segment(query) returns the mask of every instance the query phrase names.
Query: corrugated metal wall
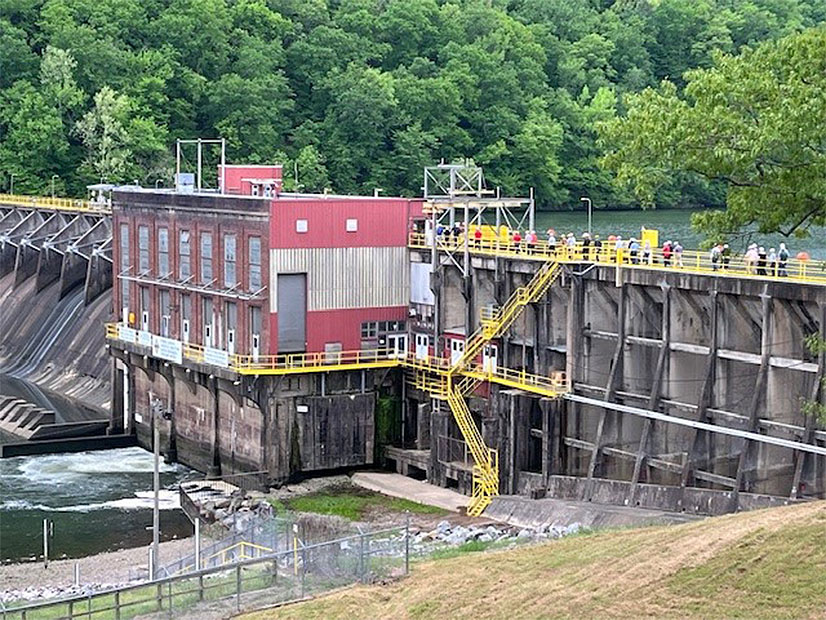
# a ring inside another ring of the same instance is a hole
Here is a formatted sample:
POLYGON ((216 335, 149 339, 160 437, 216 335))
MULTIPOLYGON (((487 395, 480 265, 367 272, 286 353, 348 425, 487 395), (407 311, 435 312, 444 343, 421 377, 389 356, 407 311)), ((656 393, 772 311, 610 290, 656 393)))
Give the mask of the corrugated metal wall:
POLYGON ((398 306, 407 306, 409 302, 409 282, 410 272, 406 247, 358 247, 354 248, 286 249, 270 249, 270 312, 277 312, 277 277, 279 273, 307 273, 307 311, 353 308, 372 308, 398 306))

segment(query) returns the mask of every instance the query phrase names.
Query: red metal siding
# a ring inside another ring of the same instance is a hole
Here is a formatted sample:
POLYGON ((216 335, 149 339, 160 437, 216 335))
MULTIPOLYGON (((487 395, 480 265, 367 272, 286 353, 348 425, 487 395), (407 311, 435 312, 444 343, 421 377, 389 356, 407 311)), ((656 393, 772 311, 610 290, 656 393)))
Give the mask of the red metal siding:
POLYGON ((273 248, 313 248, 406 246, 411 217, 421 213, 422 205, 420 200, 363 197, 353 198, 326 198, 320 197, 301 199, 286 198, 273 200, 271 214, 271 239, 273 248), (301 233, 296 231, 296 220, 307 220, 307 233, 301 233), (358 231, 347 232, 347 219, 357 219, 358 231))
MULTIPOLYGON (((326 344, 340 342, 343 350, 357 350, 361 348, 361 322, 373 321, 406 320, 408 308, 404 307, 372 308, 365 308, 321 311, 308 312, 306 329, 307 339, 307 352, 313 352, 324 351, 326 344)), ((278 353, 277 343, 278 325, 277 313, 271 313, 269 329, 271 335, 269 353, 274 354, 278 353)))
MULTIPOLYGON (((230 194, 251 195, 250 184, 241 180, 251 178, 262 179, 267 178, 278 179, 282 179, 282 167, 278 165, 252 166, 251 165, 227 165, 224 193, 230 194)), ((221 166, 219 164, 217 172, 219 181, 221 183, 221 166)))

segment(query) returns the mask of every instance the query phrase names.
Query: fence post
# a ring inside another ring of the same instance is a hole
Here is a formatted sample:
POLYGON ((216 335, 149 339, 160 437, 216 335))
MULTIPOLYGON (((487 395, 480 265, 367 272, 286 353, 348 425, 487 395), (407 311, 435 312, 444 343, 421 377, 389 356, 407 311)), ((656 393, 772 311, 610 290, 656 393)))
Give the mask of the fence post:
POLYGON ((115 591, 114 595, 115 617, 116 620, 120 620, 121 616, 120 599, 120 591, 115 591))
POLYGON ((237 564, 236 569, 236 608, 240 613, 241 605, 241 590, 242 586, 241 579, 241 566, 237 564))
POLYGON ((302 562, 301 585, 301 598, 304 598, 305 594, 305 583, 307 566, 306 563, 306 548, 302 542, 302 548, 301 552, 302 562))
POLYGON ((171 579, 168 583, 167 581, 168 589, 168 593, 167 591, 168 599, 168 612, 171 618, 172 616, 173 603, 172 598, 172 583, 171 579))
POLYGON ((359 527, 360 534, 359 541, 359 581, 363 581, 364 575, 364 535, 359 527))
POLYGON ((198 589, 199 601, 203 601, 204 599, 204 586, 203 575, 199 575, 198 578, 198 589))
POLYGON ((156 587, 156 593, 157 609, 160 610, 163 608, 162 605, 163 594, 162 590, 162 586, 163 585, 159 584, 156 587))
POLYGON ((405 575, 409 574, 409 558, 410 546, 409 542, 410 536, 410 513, 408 510, 406 514, 405 535, 405 575))

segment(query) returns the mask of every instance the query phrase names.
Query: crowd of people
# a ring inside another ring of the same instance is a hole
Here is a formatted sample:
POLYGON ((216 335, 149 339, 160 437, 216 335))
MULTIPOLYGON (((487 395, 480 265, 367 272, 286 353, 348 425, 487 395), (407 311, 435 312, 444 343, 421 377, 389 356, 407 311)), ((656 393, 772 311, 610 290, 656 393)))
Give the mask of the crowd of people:
MULTIPOLYGON (((493 242, 504 244, 519 251, 529 252, 538 249, 544 252, 558 252, 575 253, 587 260, 598 260, 608 250, 613 260, 617 257, 632 264, 661 264, 666 267, 684 267, 684 248, 680 241, 667 240, 658 247, 652 246, 650 239, 632 237, 626 240, 620 235, 609 235, 604 243, 599 234, 582 233, 578 239, 572 232, 559 234, 551 227, 540 237, 535 230, 510 230, 502 228, 498 237, 493 232, 493 242)), ((710 266, 714 271, 731 269, 732 260, 736 258, 738 269, 744 269, 748 275, 788 277, 790 253, 785 243, 780 243, 778 249, 772 247, 767 250, 753 242, 741 257, 736 257, 728 243, 717 243, 709 251, 706 262, 701 254, 692 253, 692 262, 697 261, 710 266)), ((464 243, 465 229, 463 222, 451 226, 438 225, 435 233, 443 242, 464 243)), ((480 246, 484 241, 491 242, 491 232, 486 236, 481 226, 473 226, 467 242, 480 246)), ((801 254, 798 258, 805 261, 809 256, 801 254)))

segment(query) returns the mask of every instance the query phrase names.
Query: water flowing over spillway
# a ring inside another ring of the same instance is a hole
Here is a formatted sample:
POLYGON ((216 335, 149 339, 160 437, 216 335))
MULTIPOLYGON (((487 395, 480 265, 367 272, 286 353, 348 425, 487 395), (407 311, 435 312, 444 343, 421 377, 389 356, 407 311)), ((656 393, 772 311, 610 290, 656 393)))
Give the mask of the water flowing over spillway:
MULTIPOLYGON (((152 522, 152 481, 153 459, 151 454, 137 447, 106 451, 13 458, 0 461, 0 561, 32 559, 42 553, 42 519, 47 518, 54 522, 54 537, 51 542, 51 557, 56 558, 63 556, 76 557, 104 551, 146 544, 151 540, 151 532, 146 529, 152 522)), ((164 539, 191 534, 191 524, 179 509, 176 484, 192 472, 183 466, 161 464, 161 527, 164 539)))

